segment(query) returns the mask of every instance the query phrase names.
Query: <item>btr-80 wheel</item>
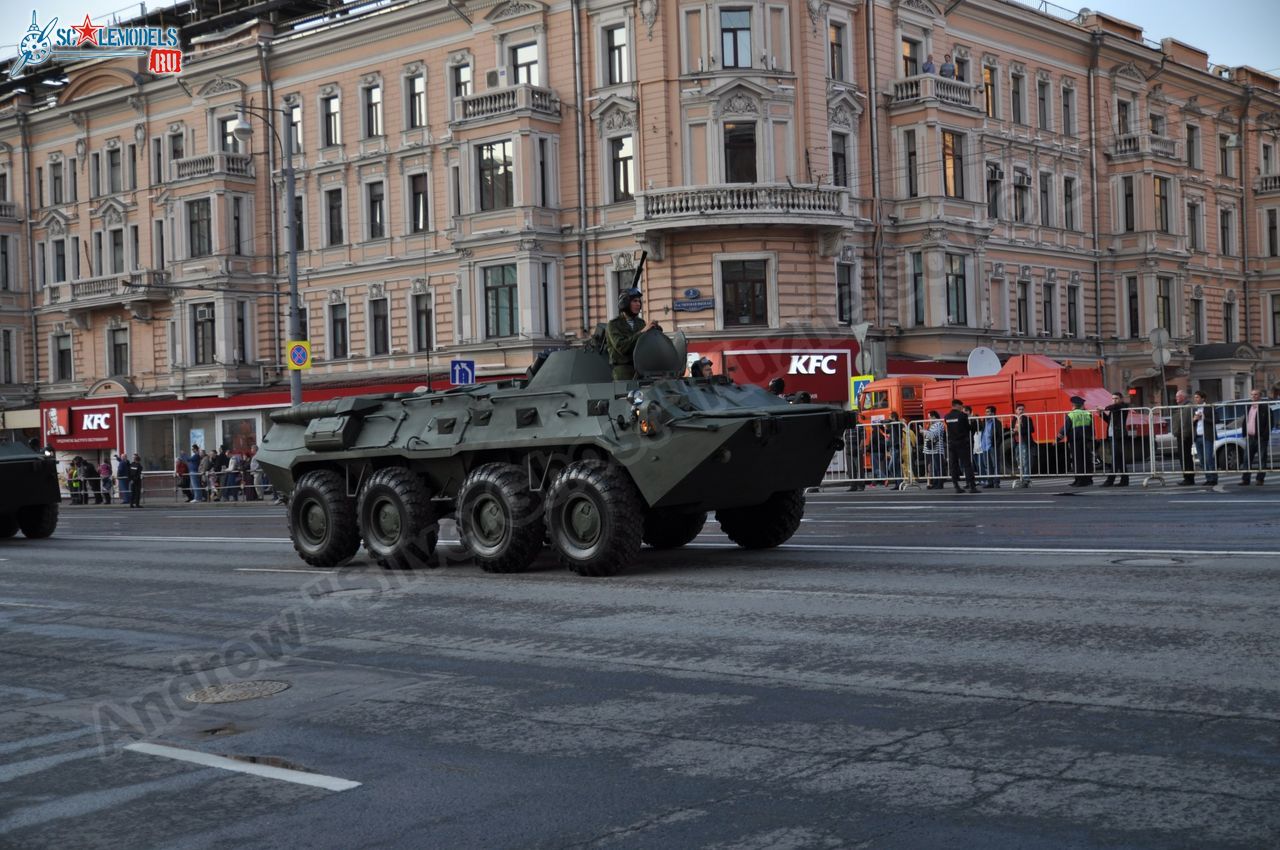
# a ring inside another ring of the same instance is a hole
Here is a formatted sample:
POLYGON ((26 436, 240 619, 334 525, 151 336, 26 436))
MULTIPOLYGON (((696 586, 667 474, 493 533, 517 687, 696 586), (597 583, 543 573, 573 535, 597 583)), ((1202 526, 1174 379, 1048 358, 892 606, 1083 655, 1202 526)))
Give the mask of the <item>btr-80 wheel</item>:
POLYGON ((753 506, 717 511, 717 518, 722 530, 734 542, 743 548, 756 549, 775 547, 787 541, 799 528, 804 511, 805 499, 804 490, 789 490, 772 494, 764 503, 753 506))
POLYGON ((680 513, 670 509, 654 509, 647 512, 645 516, 642 539, 645 544, 657 549, 677 548, 687 544, 696 538, 703 528, 707 519, 707 512, 687 513, 680 513))
POLYGON ((16 515, 12 513, 0 514, 0 539, 10 538, 16 535, 19 529, 16 515))
POLYGON ((357 508, 357 515, 365 547, 374 561, 383 566, 399 569, 430 567, 438 538, 438 528, 428 488, 420 476, 403 467, 386 467, 373 473, 361 488, 357 508))
POLYGON ((578 461, 567 466, 554 482, 548 496, 547 521, 552 544, 562 565, 582 576, 610 576, 622 571, 632 562, 641 545, 644 505, 627 473, 619 467, 598 461, 578 461))
POLYGON ((519 467, 505 463, 487 463, 473 469, 464 480, 457 499, 456 519, 462 543, 486 572, 511 573, 526 570, 540 552, 545 535, 541 501, 529 488, 528 474, 519 467))
POLYGON ((59 513, 59 504, 54 504, 27 506, 18 509, 16 516, 17 524, 26 538, 37 539, 50 537, 56 529, 59 513))
POLYGON ((344 477, 337 472, 329 470, 315 470, 304 474, 298 481, 289 502, 289 530, 296 552, 309 564, 320 567, 337 566, 351 559, 358 551, 360 540, 354 501, 347 495, 344 477))

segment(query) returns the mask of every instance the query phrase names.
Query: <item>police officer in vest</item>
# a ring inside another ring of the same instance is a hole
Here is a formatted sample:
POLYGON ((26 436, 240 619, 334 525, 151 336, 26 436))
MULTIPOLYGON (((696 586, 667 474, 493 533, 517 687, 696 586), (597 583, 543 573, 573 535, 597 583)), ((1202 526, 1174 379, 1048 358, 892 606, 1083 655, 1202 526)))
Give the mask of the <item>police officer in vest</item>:
POLYGON ((634 360, 634 348, 641 335, 652 329, 662 330, 656 321, 650 321, 646 324, 640 317, 643 299, 640 289, 630 288, 621 293, 618 304, 619 315, 609 322, 606 329, 606 337, 608 356, 615 380, 630 380, 635 377, 634 360))
POLYGON ((1060 437, 1067 441, 1070 454, 1071 469, 1075 477, 1070 486, 1092 486, 1093 423, 1093 414, 1084 409, 1085 399, 1079 396, 1073 396, 1069 399, 1074 408, 1067 413, 1060 437))

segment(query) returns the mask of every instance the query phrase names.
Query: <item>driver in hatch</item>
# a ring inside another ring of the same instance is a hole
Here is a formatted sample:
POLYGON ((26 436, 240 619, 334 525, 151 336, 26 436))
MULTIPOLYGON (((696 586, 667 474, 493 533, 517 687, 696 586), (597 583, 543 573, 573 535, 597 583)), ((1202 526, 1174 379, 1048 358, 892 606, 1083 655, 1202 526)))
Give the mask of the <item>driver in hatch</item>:
POLYGON ((633 357, 635 345, 643 333, 652 329, 662 330, 656 321, 649 321, 646 325, 640 317, 642 305, 642 295, 639 289, 631 288, 621 293, 618 305, 619 315, 609 322, 606 329, 606 336, 608 356, 614 380, 629 380, 635 377, 633 357))

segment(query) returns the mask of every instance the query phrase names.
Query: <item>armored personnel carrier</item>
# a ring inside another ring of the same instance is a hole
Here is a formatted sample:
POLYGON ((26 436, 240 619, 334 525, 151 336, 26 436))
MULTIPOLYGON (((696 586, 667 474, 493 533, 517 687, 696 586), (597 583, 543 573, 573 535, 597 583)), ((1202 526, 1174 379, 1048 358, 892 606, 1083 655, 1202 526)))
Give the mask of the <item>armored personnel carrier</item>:
POLYGON ((56 529, 61 498, 56 461, 19 443, 2 443, 0 447, 0 538, 11 538, 20 530, 26 538, 48 538, 56 529))
POLYGON ((355 556, 362 540, 372 559, 387 566, 408 567, 431 564, 438 518, 452 515, 469 554, 488 572, 514 572, 526 569, 548 543, 564 566, 584 576, 606 576, 625 569, 644 543, 657 548, 679 547, 695 539, 712 510, 728 537, 745 548, 769 548, 785 542, 798 529, 805 506, 804 488, 819 484, 850 418, 844 411, 816 405, 791 405, 758 387, 736 385, 725 377, 685 378, 683 349, 656 330, 646 333, 634 350, 638 380, 615 381, 603 356, 587 350, 557 350, 535 364, 531 377, 511 385, 479 384, 438 392, 418 392, 307 403, 275 413, 257 457, 275 487, 289 497, 289 530, 297 553, 312 566, 335 566, 355 556))

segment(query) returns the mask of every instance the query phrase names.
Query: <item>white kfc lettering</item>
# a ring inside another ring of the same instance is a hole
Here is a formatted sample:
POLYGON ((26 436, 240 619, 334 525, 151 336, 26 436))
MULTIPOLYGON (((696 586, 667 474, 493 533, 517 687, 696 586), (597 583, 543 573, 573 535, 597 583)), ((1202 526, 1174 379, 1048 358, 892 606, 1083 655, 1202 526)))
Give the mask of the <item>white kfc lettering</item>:
POLYGON ((110 417, 110 413, 92 413, 83 415, 82 426, 84 431, 104 430, 108 430, 110 427, 109 421, 110 417))
POLYGON ((788 373, 792 375, 800 374, 805 375, 812 375, 819 372, 829 375, 837 374, 835 364, 839 355, 830 354, 826 355, 792 355, 788 373))

